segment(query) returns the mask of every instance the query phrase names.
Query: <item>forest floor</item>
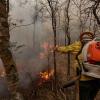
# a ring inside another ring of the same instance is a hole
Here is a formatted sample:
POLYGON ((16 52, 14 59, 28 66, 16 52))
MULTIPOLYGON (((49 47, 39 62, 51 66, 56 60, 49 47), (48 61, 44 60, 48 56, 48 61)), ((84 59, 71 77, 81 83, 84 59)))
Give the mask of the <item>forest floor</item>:
MULTIPOLYGON (((52 85, 52 80, 44 83, 39 87, 38 88, 36 92, 37 92, 37 96, 34 97, 34 100, 77 100, 75 99, 77 94, 77 90, 76 90, 75 86, 73 86, 63 91, 60 90, 60 86, 61 88, 65 83, 66 85, 67 79, 67 73, 66 75, 67 71, 67 65, 66 61, 67 59, 65 55, 59 55, 58 53, 57 60, 57 81, 58 89, 56 94, 55 96, 55 92, 51 89, 53 88, 52 85)), ((72 78, 75 74, 72 67, 70 68, 72 68, 71 71, 71 76, 72 78)), ((99 92, 95 100, 100 100, 100 94, 99 92)), ((74 57, 72 57, 71 62, 72 65, 74 65, 73 63, 74 57)))
POLYGON ((53 90, 53 80, 52 79, 47 81, 48 82, 43 83, 39 88, 38 86, 37 93, 37 97, 36 95, 35 100, 74 100, 75 97, 73 96, 75 96, 73 91, 76 91, 74 89, 76 88, 73 87, 69 89, 68 90, 68 91, 64 90, 66 91, 61 91, 60 89, 65 83, 66 85, 67 79, 67 73, 66 75, 67 71, 67 67, 66 58, 64 55, 58 55, 57 58, 57 83, 58 87, 56 95, 55 92, 53 90), (69 95, 69 92, 71 97, 69 98, 71 99, 67 99, 69 95), (68 96, 67 97, 67 93, 69 90, 68 96))
MULTIPOLYGON (((76 100, 77 91, 75 86, 69 87, 71 88, 65 89, 63 92, 60 88, 65 84, 66 84, 67 80, 67 57, 64 55, 58 54, 57 57, 57 90, 56 94, 54 90, 55 88, 53 87, 54 82, 53 79, 54 81, 53 77, 52 77, 46 81, 40 84, 41 85, 37 85, 38 83, 38 81, 36 80, 34 80, 33 84, 29 85, 31 86, 26 89, 22 89, 20 90, 23 94, 24 99, 21 100, 76 100)), ((74 62, 74 57, 72 57, 71 62, 71 73, 70 77, 72 77, 76 74, 75 73, 72 66, 74 65, 73 60, 74 62)), ((100 100, 100 94, 99 92, 95 100, 100 100)), ((1 100, 9 100, 7 99, 0 99, 1 100)), ((20 100, 22 99, 17 99, 20 100)))

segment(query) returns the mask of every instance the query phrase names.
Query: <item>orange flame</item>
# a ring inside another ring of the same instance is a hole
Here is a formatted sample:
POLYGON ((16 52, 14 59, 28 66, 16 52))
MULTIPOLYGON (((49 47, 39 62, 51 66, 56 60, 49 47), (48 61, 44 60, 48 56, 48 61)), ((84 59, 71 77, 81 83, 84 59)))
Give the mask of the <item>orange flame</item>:
POLYGON ((41 80, 42 78, 42 82, 41 83, 45 82, 51 78, 53 76, 54 72, 53 70, 48 71, 50 70, 44 72, 40 72, 40 75, 39 73, 41 80))
POLYGON ((43 79, 47 80, 52 76, 54 71, 52 70, 50 71, 40 72, 40 77, 43 79))

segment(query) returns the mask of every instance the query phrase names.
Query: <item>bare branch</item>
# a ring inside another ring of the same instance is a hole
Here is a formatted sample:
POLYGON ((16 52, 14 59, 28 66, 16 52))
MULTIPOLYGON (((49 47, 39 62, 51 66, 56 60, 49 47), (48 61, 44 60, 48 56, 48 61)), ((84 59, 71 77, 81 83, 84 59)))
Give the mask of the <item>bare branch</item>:
POLYGON ((93 13, 95 18, 96 18, 98 25, 100 25, 100 20, 98 15, 97 14, 97 10, 100 3, 100 0, 95 1, 95 4, 93 6, 93 13))
POLYGON ((10 31, 11 31, 16 28, 19 27, 29 26, 35 23, 30 23, 28 24, 18 25, 17 27, 17 25, 9 30, 10 31))

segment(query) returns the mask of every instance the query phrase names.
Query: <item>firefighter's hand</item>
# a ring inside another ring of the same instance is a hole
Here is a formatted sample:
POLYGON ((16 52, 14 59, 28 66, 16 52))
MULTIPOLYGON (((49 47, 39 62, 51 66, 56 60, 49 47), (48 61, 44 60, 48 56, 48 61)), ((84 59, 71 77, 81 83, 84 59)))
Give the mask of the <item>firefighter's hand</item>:
POLYGON ((51 52, 58 51, 58 45, 57 45, 51 49, 51 52))

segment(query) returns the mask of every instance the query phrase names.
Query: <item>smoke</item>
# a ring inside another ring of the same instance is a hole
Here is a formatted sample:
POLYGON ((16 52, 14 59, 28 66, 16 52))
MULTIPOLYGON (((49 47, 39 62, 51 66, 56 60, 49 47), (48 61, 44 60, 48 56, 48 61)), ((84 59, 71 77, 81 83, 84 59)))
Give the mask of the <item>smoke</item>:
MULTIPOLYGON (((45 52, 46 46, 49 42, 50 45, 53 45, 53 33, 52 29, 51 22, 50 20, 46 20, 45 22, 42 22, 40 17, 39 15, 35 21, 33 19, 35 15, 33 14, 36 14, 34 10, 34 0, 10 0, 10 14, 9 12, 10 27, 11 28, 15 27, 12 23, 13 23, 18 26, 19 26, 21 27, 17 27, 10 31, 10 39, 11 43, 14 42, 16 42, 16 46, 18 46, 22 45, 24 46, 17 49, 15 48, 17 47, 13 47, 11 48, 13 56, 13 57, 15 61, 19 75, 20 82, 20 86, 24 88, 26 88, 30 85, 31 81, 31 80, 35 80, 38 76, 38 74, 39 72, 47 69, 48 62, 47 59, 47 52, 45 52), (34 23, 35 24, 29 25, 27 26, 27 24, 32 23, 35 22, 34 23), (21 26, 22 25, 26 25, 26 26, 21 26), (42 45, 46 44, 45 45, 45 46, 42 45)), ((71 37, 73 41, 77 39, 78 39, 79 27, 79 20, 78 18, 75 22, 71 21, 70 26, 71 27, 70 29, 71 37)), ((58 30, 57 32, 57 36, 60 35, 57 38, 62 42, 58 43, 61 45, 64 44, 64 33, 62 30, 58 30)), ((3 83, 0 83, 2 87, 0 90, 0 94, 5 93, 2 91, 6 91, 6 89, 7 85, 4 86, 3 83)), ((52 63, 52 57, 50 60, 50 64, 52 67, 53 62, 52 63)), ((0 82, 4 82, 4 80, 1 80, 0 82)), ((73 9, 75 10, 74 7, 73 9)), ((73 17, 74 19, 74 16, 73 17)), ((63 18, 62 19, 63 21, 63 18)))
MULTIPOLYGON (((20 83, 21 86, 25 88, 28 87, 31 81, 31 77, 34 81, 38 76, 39 72, 47 69, 48 62, 47 59, 47 52, 46 54, 45 49, 42 45, 47 42, 52 45, 53 43, 53 33, 51 25, 51 22, 47 20, 45 23, 42 23, 39 16, 38 15, 36 22, 35 20, 35 24, 31 24, 33 25, 22 27, 24 26, 14 28, 14 29, 10 31, 10 41, 12 42, 16 42, 17 44, 15 45, 24 45, 24 46, 16 50, 16 48, 14 47, 12 47, 12 51, 13 57, 15 61, 19 75, 20 83)), ((10 7, 12 7, 9 14, 10 14, 9 20, 10 18, 10 23, 14 23, 18 26, 28 24, 34 22, 34 17, 33 17, 35 13, 34 10, 34 4, 30 6, 30 4, 31 0, 30 1, 26 3, 26 1, 25 0, 21 0, 21 4, 20 5, 20 0, 11 0, 10 3, 12 6, 10 7)), ((16 26, 11 25, 10 27, 12 28, 16 26)), ((51 64, 53 63, 51 58, 51 64)), ((62 35, 61 33, 60 36, 62 35)), ((63 39, 62 41, 64 41, 63 39)))
MULTIPOLYGON (((44 48, 40 46, 44 43, 44 42, 48 40, 48 36, 53 32, 50 32, 50 25, 46 25, 46 27, 42 24, 40 20, 38 19, 35 24, 35 32, 34 29, 34 24, 33 24, 29 26, 21 27, 16 27, 17 26, 28 24, 33 22, 32 16, 34 12, 30 12, 33 10, 34 11, 33 7, 29 5, 31 3, 22 2, 21 6, 19 3, 20 0, 10 0, 10 11, 9 15, 10 28, 11 28, 15 27, 14 29, 10 31, 10 41, 11 43, 15 43, 13 47, 10 48, 12 52, 13 57, 16 64, 19 75, 20 82, 19 80, 20 87, 27 89, 29 86, 32 80, 35 80, 38 76, 39 72, 42 71, 47 68, 47 57, 40 58, 41 55, 39 54, 44 53, 44 48), (18 48, 17 47, 21 45, 23 45, 22 47, 18 48), (47 35, 48 33, 49 35, 47 35), (34 39, 36 40, 33 40, 34 39)), ((8 96, 9 94, 9 92, 7 88, 7 84, 6 79, 2 78, 0 78, 0 96, 8 96)), ((2 68, 4 72, 4 67, 2 63, 2 61, 0 61, 0 76, 2 72, 2 68)), ((31 0, 28 2, 33 1, 31 0)))

